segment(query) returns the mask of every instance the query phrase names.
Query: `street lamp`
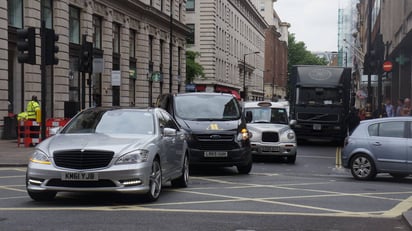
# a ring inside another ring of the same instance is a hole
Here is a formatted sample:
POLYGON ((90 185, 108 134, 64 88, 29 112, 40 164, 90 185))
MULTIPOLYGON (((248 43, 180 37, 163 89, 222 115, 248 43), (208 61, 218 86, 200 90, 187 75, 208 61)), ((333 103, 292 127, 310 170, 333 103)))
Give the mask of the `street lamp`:
POLYGON ((261 52, 259 51, 254 51, 256 52, 247 53, 243 55, 243 70, 244 68, 243 77, 243 97, 245 101, 246 99, 246 82, 245 84, 246 78, 246 56, 252 54, 257 54, 261 52))

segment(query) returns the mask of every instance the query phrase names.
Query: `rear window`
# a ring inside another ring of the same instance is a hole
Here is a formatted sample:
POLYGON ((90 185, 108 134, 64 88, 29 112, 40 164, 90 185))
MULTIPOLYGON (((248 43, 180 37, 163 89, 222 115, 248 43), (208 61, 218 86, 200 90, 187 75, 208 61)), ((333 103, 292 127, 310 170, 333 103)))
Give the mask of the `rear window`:
POLYGON ((227 95, 207 95, 195 94, 191 95, 189 94, 187 95, 181 95, 175 97, 175 112, 177 116, 183 119, 192 120, 199 120, 197 121, 206 120, 236 120, 240 118, 241 114, 241 110, 239 104, 235 98, 231 96, 227 95))

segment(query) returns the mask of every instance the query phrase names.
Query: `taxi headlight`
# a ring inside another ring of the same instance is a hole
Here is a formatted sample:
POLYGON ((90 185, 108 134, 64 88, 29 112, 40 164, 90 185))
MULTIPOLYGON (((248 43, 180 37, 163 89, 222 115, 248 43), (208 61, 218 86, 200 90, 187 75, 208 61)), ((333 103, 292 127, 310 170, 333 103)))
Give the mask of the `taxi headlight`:
POLYGON ((287 135, 287 138, 291 140, 295 139, 295 134, 293 132, 289 132, 287 135))
POLYGON ((51 163, 51 162, 48 156, 44 153, 38 150, 36 150, 32 155, 32 157, 30 159, 31 162, 39 164, 43 164, 50 165, 51 163))
POLYGON ((116 162, 115 164, 134 164, 138 163, 145 162, 148 160, 149 155, 149 151, 147 150, 138 150, 124 155, 120 157, 119 158, 116 162))

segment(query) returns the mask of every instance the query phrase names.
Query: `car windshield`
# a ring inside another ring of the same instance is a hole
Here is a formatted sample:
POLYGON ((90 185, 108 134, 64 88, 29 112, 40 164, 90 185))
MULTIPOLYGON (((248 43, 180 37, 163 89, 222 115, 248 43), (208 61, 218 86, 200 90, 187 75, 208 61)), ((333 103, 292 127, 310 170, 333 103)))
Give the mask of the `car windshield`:
POLYGON ((305 87, 301 87, 303 88, 298 88, 297 95, 297 102, 298 104, 319 105, 341 105, 342 103, 342 95, 337 88, 325 88, 305 87))
POLYGON ((182 119, 193 120, 234 120, 239 119, 241 115, 241 111, 238 103, 235 98, 231 96, 221 95, 201 95, 193 94, 191 95, 183 95, 176 97, 176 115, 182 119))
POLYGON ((287 113, 285 109, 281 108, 272 108, 262 107, 259 107, 255 108, 246 108, 246 111, 250 111, 252 114, 252 119, 251 123, 269 123, 284 124, 288 124, 288 122, 287 113))
POLYGON ((117 134, 154 134, 154 123, 153 116, 150 112, 127 110, 118 110, 98 111, 90 110, 82 112, 79 116, 74 118, 62 132, 63 133, 94 133, 117 134))

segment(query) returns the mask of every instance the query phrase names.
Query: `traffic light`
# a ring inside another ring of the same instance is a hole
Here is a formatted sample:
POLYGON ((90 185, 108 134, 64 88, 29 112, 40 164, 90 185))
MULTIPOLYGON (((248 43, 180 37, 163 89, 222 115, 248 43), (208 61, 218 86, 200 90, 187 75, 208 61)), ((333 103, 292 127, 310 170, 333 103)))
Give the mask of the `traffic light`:
POLYGON ((90 73, 92 73, 93 65, 92 66, 93 58, 93 47, 91 42, 89 42, 83 41, 81 52, 80 63, 79 67, 81 72, 90 73))
POLYGON ((56 56, 56 55, 59 51, 59 47, 56 44, 56 43, 59 39, 59 35, 54 33, 56 32, 52 29, 45 28, 45 45, 46 43, 45 52, 45 64, 48 65, 57 65, 59 61, 59 60, 56 56))
POLYGON ((30 27, 26 29, 18 29, 17 32, 17 48, 19 52, 18 57, 18 62, 21 63, 36 64, 36 54, 35 29, 34 27, 30 27))

